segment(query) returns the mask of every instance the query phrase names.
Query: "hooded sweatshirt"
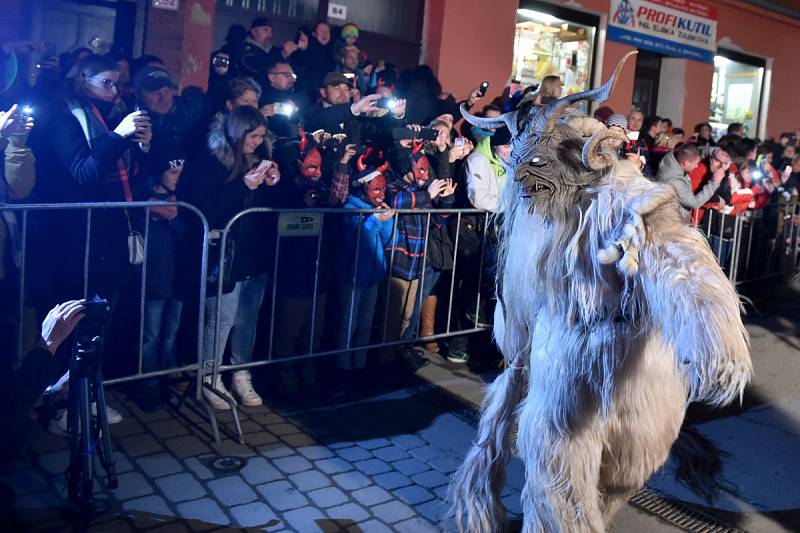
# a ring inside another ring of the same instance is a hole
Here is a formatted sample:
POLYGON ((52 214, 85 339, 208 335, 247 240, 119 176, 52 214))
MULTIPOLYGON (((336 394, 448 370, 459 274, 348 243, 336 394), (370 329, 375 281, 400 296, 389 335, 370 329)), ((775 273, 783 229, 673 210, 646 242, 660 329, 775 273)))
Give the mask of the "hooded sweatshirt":
POLYGON ((679 201, 684 219, 689 220, 689 210, 702 207, 715 193, 720 186, 713 181, 709 181, 695 194, 692 189, 692 185, 690 177, 682 169, 677 161, 673 152, 670 152, 662 158, 656 180, 658 182, 670 185, 675 191, 679 201))

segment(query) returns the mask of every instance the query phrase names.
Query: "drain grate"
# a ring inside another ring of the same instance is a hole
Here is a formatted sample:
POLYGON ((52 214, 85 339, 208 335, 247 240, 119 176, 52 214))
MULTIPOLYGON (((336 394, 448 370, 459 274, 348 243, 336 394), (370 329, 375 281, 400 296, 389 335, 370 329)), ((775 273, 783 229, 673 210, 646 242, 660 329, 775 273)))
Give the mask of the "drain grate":
POLYGON ((745 533, 743 530, 726 523, 715 517, 688 508, 676 502, 662 498, 648 489, 644 487, 630 498, 628 503, 641 510, 657 517, 688 532, 697 533, 745 533))

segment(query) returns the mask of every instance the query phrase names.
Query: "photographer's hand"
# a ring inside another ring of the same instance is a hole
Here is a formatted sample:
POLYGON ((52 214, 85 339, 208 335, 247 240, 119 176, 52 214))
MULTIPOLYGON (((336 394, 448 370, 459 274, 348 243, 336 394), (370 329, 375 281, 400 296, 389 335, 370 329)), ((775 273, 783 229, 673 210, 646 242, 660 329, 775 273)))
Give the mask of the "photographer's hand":
POLYGON ((39 345, 45 348, 53 354, 55 354, 62 342, 68 338, 77 324, 84 316, 84 308, 85 300, 71 300, 58 305, 49 312, 42 324, 42 331, 39 345))
POLYGON ((357 116, 361 114, 369 111, 373 111, 377 109, 376 104, 381 97, 379 94, 372 94, 362 98, 356 102, 351 105, 351 111, 354 116, 357 116))

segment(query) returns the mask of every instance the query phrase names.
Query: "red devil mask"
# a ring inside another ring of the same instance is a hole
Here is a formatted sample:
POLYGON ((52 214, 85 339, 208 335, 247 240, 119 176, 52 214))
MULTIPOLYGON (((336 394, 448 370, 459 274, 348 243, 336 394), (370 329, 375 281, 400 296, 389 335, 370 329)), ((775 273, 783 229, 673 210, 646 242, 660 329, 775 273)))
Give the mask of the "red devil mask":
POLYGON ((302 129, 299 129, 300 142, 299 145, 299 156, 297 160, 300 175, 307 180, 313 182, 318 182, 322 175, 322 157, 320 152, 314 143, 313 138, 309 138, 302 129))
POLYGON ((368 202, 375 207, 380 207, 385 203, 386 186, 387 184, 385 176, 381 174, 370 181, 363 184, 363 189, 368 202))
POLYGON ((422 150, 423 143, 420 141, 415 141, 412 147, 411 158, 411 167, 415 180, 420 187, 430 180, 430 162, 422 150))

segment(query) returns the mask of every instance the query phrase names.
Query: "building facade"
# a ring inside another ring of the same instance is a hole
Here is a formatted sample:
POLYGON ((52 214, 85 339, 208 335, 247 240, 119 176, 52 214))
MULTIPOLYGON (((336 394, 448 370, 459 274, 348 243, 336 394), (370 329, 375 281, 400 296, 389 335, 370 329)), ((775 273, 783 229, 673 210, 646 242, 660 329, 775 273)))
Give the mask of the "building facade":
POLYGON ((800 49, 800 13, 781 4, 757 0, 752 3, 735 0, 579 0, 556 2, 536 0, 431 0, 427 1, 422 61, 435 66, 443 85, 461 94, 481 80, 464 78, 464 58, 468 56, 469 72, 479 72, 495 86, 518 82, 524 85, 539 82, 544 75, 557 74, 563 79, 566 91, 576 91, 595 85, 609 76, 620 57, 632 49, 640 49, 635 65, 626 68, 608 105, 625 114, 635 105, 646 113, 667 117, 690 132, 695 124, 708 121, 720 132, 731 122, 743 122, 749 135, 764 138, 800 128, 800 109, 795 101, 800 79, 795 50, 800 49), (650 38, 644 47, 637 46, 616 30, 626 13, 649 21, 650 29, 667 33, 665 26, 677 27, 678 38, 650 38), (696 41, 682 50, 680 37, 693 32, 706 37, 707 47, 696 41))
POLYGON ((490 82, 489 95, 498 94, 508 84, 530 85, 553 73, 562 77, 566 91, 580 91, 605 80, 621 56, 638 47, 637 63, 626 68, 608 105, 624 114, 635 105, 646 113, 668 117, 688 131, 697 123, 708 121, 720 132, 731 122, 743 122, 749 135, 764 138, 800 127, 800 115, 795 96, 800 80, 795 51, 800 49, 800 11, 793 11, 789 0, 569 0, 565 2, 539 0, 1 0, 0 30, 5 40, 35 39, 54 43, 59 53, 95 42, 114 41, 136 55, 144 53, 158 54, 181 85, 206 85, 211 51, 221 46, 228 28, 235 23, 247 27, 254 16, 268 16, 273 22, 274 43, 279 44, 321 19, 337 26, 351 20, 361 27, 360 45, 375 58, 384 58, 403 68, 426 62, 434 69, 446 90, 461 98, 485 79, 490 82))

